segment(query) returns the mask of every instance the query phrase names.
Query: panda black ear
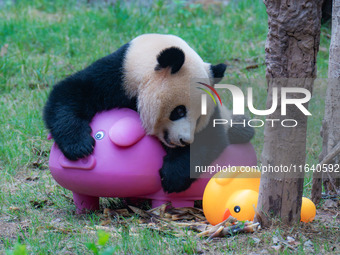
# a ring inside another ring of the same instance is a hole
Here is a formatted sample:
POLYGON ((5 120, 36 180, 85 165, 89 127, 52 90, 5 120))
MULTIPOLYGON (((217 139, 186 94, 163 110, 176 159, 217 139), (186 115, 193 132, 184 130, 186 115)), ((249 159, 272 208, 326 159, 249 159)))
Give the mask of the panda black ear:
POLYGON ((215 65, 211 65, 211 72, 212 70, 213 77, 217 82, 221 81, 224 76, 225 71, 227 67, 227 65, 222 63, 215 65))
POLYGON ((167 67, 171 67, 171 74, 174 74, 179 71, 182 66, 184 63, 185 59, 185 55, 183 51, 179 48, 175 47, 171 47, 165 49, 161 51, 157 57, 158 64, 155 68, 155 71, 160 70, 167 67))

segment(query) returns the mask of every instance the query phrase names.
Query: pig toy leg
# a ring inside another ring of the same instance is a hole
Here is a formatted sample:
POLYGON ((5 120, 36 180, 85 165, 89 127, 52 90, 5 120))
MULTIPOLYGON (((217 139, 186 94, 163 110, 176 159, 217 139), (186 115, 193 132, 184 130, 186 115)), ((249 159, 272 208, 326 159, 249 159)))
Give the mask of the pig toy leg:
POLYGON ((151 204, 152 208, 155 208, 160 206, 169 202, 170 201, 162 200, 153 199, 152 202, 152 206, 151 204))
POLYGON ((85 195, 80 194, 73 192, 73 199, 76 206, 76 213, 79 214, 85 213, 89 211, 99 210, 99 197, 96 197, 85 195))

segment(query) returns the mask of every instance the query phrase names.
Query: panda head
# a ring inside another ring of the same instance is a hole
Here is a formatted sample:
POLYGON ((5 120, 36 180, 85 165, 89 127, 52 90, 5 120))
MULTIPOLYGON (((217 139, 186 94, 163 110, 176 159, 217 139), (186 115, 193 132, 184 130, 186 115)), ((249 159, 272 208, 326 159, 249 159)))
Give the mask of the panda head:
POLYGON ((137 106, 144 128, 148 134, 157 136, 166 146, 171 147, 184 146, 190 144, 194 141, 194 135, 198 132, 206 127, 215 108, 215 104, 209 98, 207 104, 208 114, 201 116, 201 98, 202 90, 197 89, 197 86, 192 86, 194 79, 204 79, 212 82, 213 78, 222 79, 227 65, 221 64, 215 66, 204 62, 194 50, 188 46, 188 44, 178 37, 171 35, 147 34, 138 37, 131 41, 125 60, 124 68, 125 72, 124 81, 125 90, 131 98, 136 96, 137 100, 137 106))

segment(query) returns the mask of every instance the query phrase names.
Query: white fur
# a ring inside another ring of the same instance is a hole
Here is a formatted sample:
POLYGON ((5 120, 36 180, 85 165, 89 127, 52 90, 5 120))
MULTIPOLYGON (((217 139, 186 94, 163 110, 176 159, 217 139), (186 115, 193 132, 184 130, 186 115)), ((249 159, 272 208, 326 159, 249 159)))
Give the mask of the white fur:
POLYGON ((200 57, 185 41, 175 35, 146 34, 138 37, 131 41, 124 63, 124 88, 130 97, 137 97, 138 103, 137 107, 141 117, 143 125, 148 134, 155 135, 164 143, 170 147, 181 146, 180 138, 190 143, 194 141, 194 134, 206 127, 213 111, 214 107, 214 103, 209 98, 207 107, 209 110, 207 115, 201 116, 201 94, 205 92, 195 88, 200 85, 191 86, 195 79, 204 79, 207 81, 212 78, 212 73, 210 69, 210 64, 204 62, 200 57), (185 53, 185 62, 179 71, 172 75, 169 67, 158 71, 154 71, 157 64, 157 57, 160 52, 165 49, 174 46, 179 48, 185 53), (188 111, 186 117, 175 121, 169 120, 170 113, 175 107, 180 105, 185 105, 188 111), (171 144, 166 143, 164 139, 164 130, 168 130, 171 144), (198 124, 199 117, 201 117, 198 124))

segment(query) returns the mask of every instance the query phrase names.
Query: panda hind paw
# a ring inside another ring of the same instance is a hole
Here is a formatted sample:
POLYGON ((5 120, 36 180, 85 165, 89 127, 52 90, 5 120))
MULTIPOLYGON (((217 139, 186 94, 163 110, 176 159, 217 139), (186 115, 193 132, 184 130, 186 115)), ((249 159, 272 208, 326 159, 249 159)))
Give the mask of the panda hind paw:
POLYGON ((187 190, 191 185, 193 181, 193 179, 183 177, 182 175, 181 177, 174 175, 171 174, 167 175, 163 175, 161 170, 161 182, 164 192, 168 193, 172 193, 176 192, 177 193, 187 190))

